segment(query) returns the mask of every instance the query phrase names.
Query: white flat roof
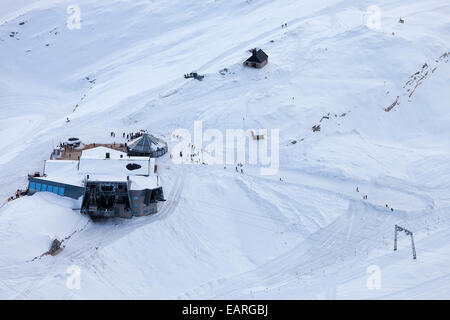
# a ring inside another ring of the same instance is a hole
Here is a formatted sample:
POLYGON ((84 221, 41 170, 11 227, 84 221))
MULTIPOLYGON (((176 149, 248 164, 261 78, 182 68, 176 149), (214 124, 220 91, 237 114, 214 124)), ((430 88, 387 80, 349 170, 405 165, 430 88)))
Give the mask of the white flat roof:
POLYGON ((143 159, 136 160, 124 159, 80 159, 79 172, 84 174, 118 176, 146 175, 150 175, 150 162, 147 157, 147 160, 143 159))
POLYGON ((97 174, 93 175, 89 175, 89 177, 88 181, 93 181, 112 182, 127 182, 127 176, 119 175, 100 175, 97 174))
POLYGON ((130 177, 130 190, 134 190, 153 189, 157 187, 158 187, 157 181, 158 181, 157 177, 158 176, 155 175, 151 176, 147 176, 149 177, 143 176, 136 176, 130 177))
POLYGON ((78 170, 78 164, 79 162, 75 160, 46 160, 45 163, 45 167, 44 174, 55 174, 59 173, 63 174, 76 173, 78 170))
POLYGON ((133 161, 144 160, 149 161, 150 157, 130 157, 126 154, 128 153, 123 152, 113 149, 101 146, 97 147, 91 149, 83 150, 81 155, 80 160, 87 159, 102 159, 100 160, 106 159, 106 153, 110 153, 110 159, 125 159, 133 161))
POLYGON ((84 176, 80 175, 61 175, 51 174, 44 177, 36 177, 36 179, 40 179, 45 181, 54 182, 65 184, 82 187, 84 186, 83 182, 84 176))

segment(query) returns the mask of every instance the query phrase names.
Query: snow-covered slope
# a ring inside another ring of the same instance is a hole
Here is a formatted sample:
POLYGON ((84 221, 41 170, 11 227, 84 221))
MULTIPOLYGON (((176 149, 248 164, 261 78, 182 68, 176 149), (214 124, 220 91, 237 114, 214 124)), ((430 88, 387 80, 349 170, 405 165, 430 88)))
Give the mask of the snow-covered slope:
POLYGON ((450 19, 450 4, 445 0, 338 1, 256 0, 184 0, 96 1, 78 0, 82 28, 70 30, 66 27, 67 8, 73 1, 23 1, 23 7, 7 1, 0 6, 0 69, 0 194, 2 201, 26 184, 26 174, 42 169, 43 161, 49 157, 53 145, 73 135, 90 142, 112 142, 110 131, 118 133, 147 129, 174 144, 170 134, 179 127, 193 131, 194 121, 202 120, 204 129, 232 129, 263 128, 280 130, 280 167, 277 175, 261 176, 259 166, 244 164, 242 174, 232 165, 174 165, 168 155, 157 161, 167 201, 157 215, 127 220, 114 220, 94 223, 71 208, 71 202, 48 193, 4 203, 0 209, 0 297, 9 299, 194 298, 450 298, 449 274, 450 206, 450 19), (262 48, 269 56, 269 65, 258 71, 241 66, 252 47, 262 48), (399 252, 392 251, 395 223, 414 231, 418 260, 412 260, 409 240, 404 234, 399 237, 399 252), (81 290, 67 288, 68 267, 74 265, 81 267, 81 290), (53 238, 68 238, 60 255, 37 258, 48 249, 53 238), (380 267, 381 288, 370 290, 366 284, 372 265, 380 267), (365 22, 374 4, 380 9, 380 29, 369 28, 365 22), (182 75, 194 70, 206 75, 204 81, 186 80, 182 75), (313 125, 320 125, 321 131, 312 132, 313 125))

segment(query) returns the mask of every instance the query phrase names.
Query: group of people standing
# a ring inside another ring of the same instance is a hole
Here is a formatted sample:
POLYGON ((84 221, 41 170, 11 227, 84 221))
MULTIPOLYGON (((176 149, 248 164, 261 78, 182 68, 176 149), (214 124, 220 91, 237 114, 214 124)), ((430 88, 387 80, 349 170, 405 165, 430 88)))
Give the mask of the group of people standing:
POLYGON ((28 194, 29 190, 28 188, 24 191, 22 191, 18 189, 17 190, 14 196, 9 197, 7 201, 9 202, 13 200, 17 199, 28 194))
MULTIPOLYGON (((133 133, 128 133, 128 134, 124 132, 122 133, 122 137, 127 139, 127 141, 130 141, 139 137, 142 136, 143 132, 141 131, 139 132, 133 133)), ((111 131, 110 133, 110 137, 116 137, 115 132, 111 131)))
POLYGON ((123 134, 124 139, 126 135, 127 142, 128 141, 130 141, 139 137, 143 135, 143 133, 141 132, 137 132, 135 133, 130 133, 125 135, 125 133, 123 133, 123 134))

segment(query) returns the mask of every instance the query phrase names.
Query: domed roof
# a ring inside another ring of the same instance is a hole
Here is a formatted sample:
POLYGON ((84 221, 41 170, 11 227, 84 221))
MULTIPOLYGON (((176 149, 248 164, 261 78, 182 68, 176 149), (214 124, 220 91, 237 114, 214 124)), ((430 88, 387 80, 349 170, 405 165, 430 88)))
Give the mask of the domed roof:
POLYGON ((154 155, 159 156, 167 152, 167 145, 164 141, 153 136, 147 133, 144 133, 139 137, 135 139, 127 145, 128 155, 138 155, 154 157, 154 155), (164 151, 162 154, 158 153, 156 155, 155 151, 164 151))

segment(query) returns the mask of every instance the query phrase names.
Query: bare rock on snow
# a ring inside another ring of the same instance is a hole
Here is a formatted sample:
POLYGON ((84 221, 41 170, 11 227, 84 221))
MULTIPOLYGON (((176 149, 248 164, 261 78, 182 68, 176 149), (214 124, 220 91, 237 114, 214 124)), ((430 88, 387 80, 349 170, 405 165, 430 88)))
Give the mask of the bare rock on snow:
POLYGON ((53 256, 57 255, 58 253, 62 251, 62 247, 61 246, 62 242, 57 239, 54 239, 48 252, 48 254, 52 255, 53 256))
POLYGON ((396 100, 388 107, 383 111, 388 112, 392 110, 395 106, 399 104, 399 102, 398 104, 399 96, 397 96, 396 100))

